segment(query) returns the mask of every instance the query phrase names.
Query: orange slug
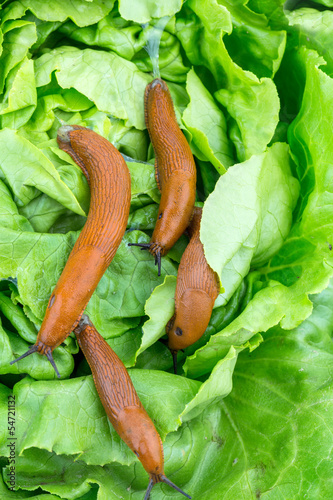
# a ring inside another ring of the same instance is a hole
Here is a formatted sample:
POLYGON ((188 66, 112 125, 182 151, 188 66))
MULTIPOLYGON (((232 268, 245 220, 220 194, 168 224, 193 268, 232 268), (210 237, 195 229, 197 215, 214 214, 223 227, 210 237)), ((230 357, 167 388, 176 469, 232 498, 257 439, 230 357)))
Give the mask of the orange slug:
POLYGON ((220 291, 220 283, 217 275, 208 264, 205 257, 203 246, 200 240, 200 226, 202 211, 200 207, 195 207, 193 213, 192 219, 188 229, 190 240, 182 256, 178 270, 175 297, 175 313, 166 326, 166 331, 168 335, 168 345, 173 356, 175 373, 177 373, 177 354, 178 350, 183 349, 191 345, 199 339, 204 333, 209 323, 215 301, 220 291))
POLYGON ((194 206, 196 190, 196 169, 192 153, 184 135, 178 126, 169 89, 163 80, 156 78, 145 89, 145 121, 155 153, 155 175, 158 186, 161 192, 161 197, 156 224, 149 244, 128 244, 147 249, 155 258, 155 264, 158 264, 158 276, 161 272, 161 257, 166 254, 184 232, 189 223, 194 206))
POLYGON ((169 485, 187 497, 191 498, 165 476, 164 471, 164 462, 162 441, 152 421, 145 410, 136 392, 130 377, 123 363, 91 323, 87 315, 83 315, 74 330, 80 347, 84 354, 90 366, 96 388, 107 415, 114 428, 121 438, 137 456, 150 477, 149 484, 144 499, 148 500, 154 484, 163 482, 169 485))
POLYGON ((90 207, 87 220, 70 254, 67 262, 49 300, 45 316, 37 337, 36 343, 26 353, 14 360, 11 364, 35 352, 46 355, 54 368, 58 377, 60 376, 52 356, 53 349, 60 345, 76 326, 100 279, 114 257, 125 231, 129 213, 131 196, 131 183, 129 170, 122 156, 110 142, 91 130, 77 125, 65 125, 59 129, 57 139, 59 147, 68 153, 81 168, 88 181, 91 192, 90 207))

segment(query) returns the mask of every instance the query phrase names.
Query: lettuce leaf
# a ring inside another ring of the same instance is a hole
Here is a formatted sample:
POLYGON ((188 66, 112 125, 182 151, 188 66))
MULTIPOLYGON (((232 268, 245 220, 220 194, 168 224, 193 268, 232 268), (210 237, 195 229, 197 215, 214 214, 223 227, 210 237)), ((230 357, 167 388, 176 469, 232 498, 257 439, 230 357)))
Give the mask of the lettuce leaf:
POLYGON ((62 204, 76 213, 85 215, 73 194, 61 179, 57 171, 45 155, 28 141, 10 129, 4 129, 0 131, 0 155, 1 169, 0 174, 1 178, 5 179, 14 194, 14 200, 18 206, 24 206, 38 195, 38 190, 47 194, 51 197, 56 199, 62 204))
MULTIPOLYGON (((221 495, 230 500, 241 495, 261 495, 271 499, 281 492, 288 498, 310 491, 312 495, 323 499, 330 491, 332 478, 326 468, 332 444, 331 433, 327 432, 332 420, 332 397, 330 368, 333 362, 331 336, 333 321, 332 309, 333 287, 332 282, 327 289, 312 299, 314 307, 312 315, 300 327, 287 332, 277 326, 268 331, 260 348, 251 353, 245 352, 239 354, 233 378, 233 391, 225 399, 208 404, 202 414, 185 423, 177 432, 170 432, 164 443, 167 475, 185 490, 202 498, 217 498, 221 495)), ((72 456, 57 454, 46 449, 53 441, 56 448, 65 449, 71 441, 78 450, 83 439, 77 428, 87 422, 83 434, 87 434, 88 425, 95 427, 95 432, 89 433, 89 440, 99 440, 98 447, 90 448, 87 455, 93 460, 105 447, 105 441, 110 432, 90 377, 63 381, 64 398, 69 397, 67 405, 56 394, 56 382, 37 382, 27 378, 14 388, 16 396, 23 399, 21 417, 26 417, 41 405, 43 418, 33 421, 34 433, 30 427, 24 437, 22 431, 27 428, 27 422, 20 423, 19 443, 24 449, 17 471, 19 482, 28 490, 34 490, 42 483, 44 489, 68 499, 81 497, 95 483, 99 484, 98 498, 128 498, 136 492, 142 494, 147 485, 147 475, 138 461, 130 466, 113 463, 102 467, 85 463, 86 454, 72 456), (65 408, 58 412, 52 428, 47 433, 48 412, 54 415, 54 405, 65 408), (34 468, 35 463, 39 463, 37 474, 34 468)), ((167 407, 161 399, 152 395, 145 400, 145 387, 150 395, 153 385, 147 371, 131 370, 131 376, 149 412, 163 404, 163 412, 155 412, 161 418, 167 407), (142 378, 135 378, 142 371, 142 378)), ((174 382, 182 381, 183 395, 190 394, 190 385, 186 387, 184 378, 168 375, 169 398, 174 382)), ((165 486, 155 488, 155 494, 164 499, 170 493, 165 486)), ((120 453, 121 442, 113 446, 114 454, 120 453)), ((4 387, 4 408, 7 403, 7 393, 4 387)), ((124 448, 123 461, 128 463, 124 448)), ((118 441, 111 429, 112 440, 118 441)))
POLYGON ((233 29, 231 15, 225 6, 220 5, 214 0, 203 3, 198 0, 189 0, 186 4, 176 23, 177 34, 190 61, 195 65, 203 65, 208 69, 214 78, 217 89, 214 96, 227 110, 230 116, 234 119, 233 132, 235 136, 234 142, 239 160, 242 161, 256 154, 262 153, 272 137, 278 121, 279 100, 275 86, 272 80, 268 78, 259 79, 252 73, 242 70, 231 58, 223 42, 223 36, 231 33, 233 29), (266 127, 261 127, 264 122, 266 127), (241 139, 235 139, 240 135, 241 139), (210 22, 214 18, 214 23, 210 22))
POLYGON ((145 128, 143 102, 139 97, 143 94, 145 87, 149 81, 149 77, 138 70, 135 65, 111 52, 106 52, 99 50, 86 49, 82 50, 67 46, 56 49, 38 58, 35 65, 36 75, 36 87, 46 86, 50 81, 52 72, 56 70, 56 78, 62 88, 73 87, 94 102, 99 110, 107 112, 116 118, 123 119, 128 126, 132 125, 141 130, 145 128), (140 106, 135 104, 142 102, 140 106), (114 81, 118 82, 115 87, 114 81))
MULTIPOLYGON (((233 162, 233 154, 231 146, 227 137, 226 122, 224 115, 210 94, 192 69, 187 75, 187 91, 191 101, 185 110, 182 118, 187 130, 191 133, 192 139, 191 145, 201 152, 203 156, 203 160, 210 161, 220 174, 224 174, 226 170, 233 162)), ((200 156, 200 152, 196 152, 196 156, 200 156)))
POLYGON ((295 27, 299 35, 299 42, 303 45, 316 50, 326 61, 326 65, 320 69, 332 76, 333 74, 333 50, 330 42, 332 35, 333 28, 332 25, 332 20, 333 12, 328 10, 321 12, 317 10, 309 8, 303 8, 287 13, 288 19, 291 26, 295 27))
MULTIPOLYGON (((333 262, 332 193, 332 84, 331 13, 324 3, 300 6, 279 0, 150 1, 63 1, 21 0, 1 3, 0 60, 0 422, 1 499, 54 498, 89 500, 143 498, 149 477, 136 457, 122 442, 107 419, 96 392, 87 362, 80 353, 73 334, 53 353, 62 377, 59 382, 46 358, 36 354, 10 366, 10 362, 34 343, 52 290, 83 225, 89 209, 89 187, 81 170, 56 144, 57 129, 64 123, 81 124, 103 135, 124 154, 132 177, 132 196, 127 231, 115 257, 88 304, 87 312, 101 334, 124 362, 141 399, 162 435, 166 475, 194 498, 213 499, 330 498, 332 489, 331 458, 331 399, 333 262), (160 196, 154 176, 154 153, 145 127, 143 93, 158 60, 161 77, 167 81, 174 103, 177 120, 191 146, 198 169, 197 199, 203 207, 201 236, 209 263, 220 275, 225 292, 217 298, 208 327, 201 339, 178 354, 178 375, 172 375, 172 358, 165 342, 165 324, 173 313, 177 267, 188 240, 184 235, 162 261, 162 274, 159 278, 151 255, 127 243, 149 241, 155 224, 160 196), (16 394, 16 478, 14 491, 9 490, 8 395, 16 394)), ((151 496, 162 499, 180 496, 163 483, 155 486, 151 496)))
MULTIPOLYGON (((301 187, 300 200, 304 199, 302 217, 292 228, 281 248, 269 261, 267 265, 257 269, 265 286, 257 292, 240 315, 228 326, 217 335, 211 339, 209 343, 188 359, 185 368, 188 374, 206 373, 224 356, 231 345, 242 345, 255 334, 266 330, 265 325, 269 328, 280 322, 282 327, 289 329, 295 327, 311 313, 311 304, 308 298, 308 293, 318 293, 326 287, 333 271, 332 244, 332 184, 329 172, 332 143, 327 136, 328 128, 322 120, 323 106, 326 110, 326 117, 332 110, 333 81, 317 67, 321 61, 315 53, 304 49, 303 54, 306 65, 307 79, 301 110, 298 116, 289 129, 290 145, 297 167, 301 187), (314 91, 318 100, 314 101, 314 91)), ((216 234, 211 231, 207 236, 216 238, 216 234)), ((201 231, 204 237, 206 229, 201 231)))
POLYGON ((170 16, 179 11, 182 4, 182 0, 172 0, 168 2, 157 2, 150 0, 119 0, 119 12, 124 19, 135 21, 138 23, 145 23, 149 21, 153 18, 161 18, 165 16, 170 16))
POLYGON ((5 80, 9 73, 16 65, 22 61, 27 54, 29 48, 33 45, 37 38, 35 24, 30 22, 24 21, 9 20, 3 24, 2 29, 3 36, 2 49, 0 60, 1 65, 0 76, 0 91, 3 91, 5 80))
POLYGON ((219 275, 225 291, 225 301, 228 301, 242 280, 248 273, 251 265, 257 265, 268 260, 282 245, 290 230, 292 222, 292 212, 298 196, 298 184, 296 180, 291 174, 288 148, 286 144, 276 143, 261 155, 255 155, 250 159, 242 163, 229 168, 228 172, 218 180, 214 191, 208 198, 203 209, 202 226, 200 233, 208 263, 219 275), (217 213, 221 214, 218 220, 213 216, 217 213))
POLYGON ((64 0, 55 0, 52 4, 38 0, 21 0, 20 2, 28 11, 28 9, 40 20, 53 22, 58 21, 64 21, 68 18, 72 19, 78 26, 84 26, 96 23, 97 22, 111 11, 114 4, 114 0, 99 0, 89 1, 72 0, 69 4, 64 0))

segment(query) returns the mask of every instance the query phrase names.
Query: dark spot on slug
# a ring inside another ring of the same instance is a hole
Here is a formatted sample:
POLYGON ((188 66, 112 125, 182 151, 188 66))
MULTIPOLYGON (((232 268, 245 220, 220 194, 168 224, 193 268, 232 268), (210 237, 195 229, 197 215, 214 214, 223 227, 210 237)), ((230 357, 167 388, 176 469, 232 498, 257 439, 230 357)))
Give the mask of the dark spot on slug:
POLYGON ((160 220, 162 217, 163 213, 161 212, 158 216, 158 220, 160 220))
POLYGON ((168 332, 173 328, 174 322, 174 315, 168 322, 166 326, 166 332, 168 332))
POLYGON ((177 327, 175 330, 175 334, 178 336, 182 336, 183 333, 181 328, 177 327))
POLYGON ((55 295, 53 294, 50 299, 49 306, 47 307, 51 308, 53 306, 55 299, 55 295))
POLYGON ((134 451, 135 455, 138 457, 139 457, 139 453, 136 451, 134 451))

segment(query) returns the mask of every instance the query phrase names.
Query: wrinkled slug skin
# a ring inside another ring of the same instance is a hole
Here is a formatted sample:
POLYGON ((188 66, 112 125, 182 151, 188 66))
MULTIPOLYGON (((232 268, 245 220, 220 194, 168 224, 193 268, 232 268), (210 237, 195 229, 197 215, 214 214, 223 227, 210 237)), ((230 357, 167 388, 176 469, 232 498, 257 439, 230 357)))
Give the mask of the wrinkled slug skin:
POLYGON ((165 255, 184 232, 189 223, 194 206, 196 190, 196 169, 192 153, 184 135, 178 126, 170 93, 165 82, 160 79, 156 79, 146 86, 145 97, 145 118, 146 124, 154 150, 156 159, 155 168, 155 175, 161 194, 161 198, 156 225, 151 240, 150 252, 154 255, 159 251, 161 255, 165 255))
POLYGON ((185 348, 191 345, 201 337, 207 328, 215 301, 220 291, 220 287, 219 280, 216 273, 211 269, 206 260, 204 253, 203 246, 200 240, 200 225, 202 209, 195 206, 188 232, 191 239, 182 256, 178 270, 175 297, 175 313, 167 325, 168 341, 169 348, 173 351, 177 351, 185 348))
POLYGON ((153 423, 141 403, 126 369, 122 362, 88 319, 85 315, 75 330, 78 342, 90 366, 96 388, 109 420, 119 435, 129 447, 137 456, 148 473, 154 476, 158 476, 164 473, 163 468, 164 461, 162 441, 153 423))
POLYGON ((53 349, 61 344, 78 322, 88 302, 103 274, 114 257, 125 231, 129 213, 131 194, 130 174, 124 159, 111 143, 91 130, 74 125, 61 127, 58 133, 58 143, 60 148, 68 153, 81 168, 87 178, 91 192, 90 208, 86 223, 75 244, 56 286, 51 295, 43 322, 39 331, 36 344, 40 347, 39 351, 44 352, 45 346, 53 349))

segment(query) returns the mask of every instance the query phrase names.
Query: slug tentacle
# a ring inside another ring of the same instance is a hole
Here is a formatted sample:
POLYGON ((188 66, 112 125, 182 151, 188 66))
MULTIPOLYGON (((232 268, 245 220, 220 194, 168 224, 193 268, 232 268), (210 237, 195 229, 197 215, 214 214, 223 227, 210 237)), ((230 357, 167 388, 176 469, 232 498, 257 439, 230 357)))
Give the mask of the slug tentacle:
POLYGON ((148 250, 150 248, 151 244, 150 243, 146 244, 148 243, 128 243, 128 246, 136 246, 141 247, 141 250, 147 249, 148 250))
POLYGON ((56 374, 58 378, 60 378, 60 374, 53 358, 52 351, 51 347, 45 345, 40 342, 30 347, 30 349, 25 353, 9 363, 11 365, 17 362, 33 353, 38 352, 41 354, 45 354, 54 369, 56 374))
POLYGON ((10 365, 12 365, 17 362, 26 357, 38 351, 38 349, 37 345, 34 345, 30 347, 28 351, 14 360, 10 362, 10 365))
POLYGON ((170 480, 164 475, 161 475, 161 481, 165 483, 173 488, 177 491, 184 495, 186 497, 191 500, 191 496, 186 493, 182 490, 170 480))
POLYGON ((173 364, 174 374, 178 375, 177 374, 177 358, 178 350, 170 350, 170 351, 172 355, 173 360, 173 364))
POLYGON ((186 493, 182 490, 164 475, 165 474, 155 475, 151 474, 147 490, 145 495, 144 500, 149 500, 151 491, 154 485, 159 482, 163 482, 169 486, 170 486, 180 493, 182 494, 189 499, 191 499, 191 496, 186 493))
POLYGON ((161 274, 161 252, 159 251, 157 251, 155 255, 155 266, 157 263, 158 267, 158 276, 162 275, 161 274))
POLYGON ((136 246, 140 247, 141 250, 148 250, 155 258, 155 263, 158 267, 158 276, 162 275, 161 274, 161 258, 164 253, 163 248, 161 248, 158 244, 151 242, 149 243, 128 243, 128 246, 136 246))
POLYGON ((154 482, 152 478, 150 478, 147 490, 146 489, 146 493, 144 499, 145 500, 149 500, 151 491, 155 483, 154 482))
POLYGON ((48 360, 51 364, 54 369, 56 374, 58 378, 60 378, 60 374, 55 363, 54 358, 53 360, 52 349, 50 348, 46 351, 46 355, 48 360))

